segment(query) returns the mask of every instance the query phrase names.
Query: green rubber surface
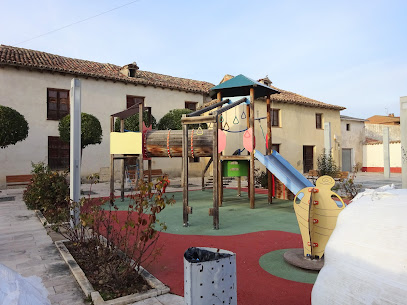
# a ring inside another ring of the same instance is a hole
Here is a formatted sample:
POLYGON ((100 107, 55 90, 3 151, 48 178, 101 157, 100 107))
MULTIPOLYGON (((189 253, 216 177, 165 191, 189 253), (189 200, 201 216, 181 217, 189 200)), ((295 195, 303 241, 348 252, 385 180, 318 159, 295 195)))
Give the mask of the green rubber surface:
POLYGON ((290 249, 281 249, 274 251, 270 252, 264 255, 259 259, 259 263, 262 268, 269 273, 275 276, 288 280, 310 284, 314 284, 318 275, 318 271, 314 271, 302 269, 289 264, 284 259, 283 254, 290 249))
MULTIPOLYGON (((270 230, 277 230, 300 234, 295 214, 292 201, 273 199, 271 206, 267 201, 267 195, 260 194, 256 194, 255 205, 255 209, 250 209, 249 201, 247 193, 242 192, 242 196, 238 198, 236 190, 228 189, 224 189, 224 197, 223 206, 219 208, 219 218, 220 226, 219 230, 213 230, 213 217, 209 216, 209 208, 213 207, 213 197, 211 190, 189 192, 189 205, 193 208, 193 213, 189 215, 189 227, 183 227, 182 201, 182 192, 170 193, 166 193, 167 197, 174 196, 176 203, 172 206, 167 206, 158 216, 159 220, 165 222, 168 228, 165 232, 167 233, 187 235, 207 235, 218 236, 235 235, 270 230)), ((121 211, 126 210, 130 200, 126 198, 123 203, 117 198, 115 203, 121 211)))

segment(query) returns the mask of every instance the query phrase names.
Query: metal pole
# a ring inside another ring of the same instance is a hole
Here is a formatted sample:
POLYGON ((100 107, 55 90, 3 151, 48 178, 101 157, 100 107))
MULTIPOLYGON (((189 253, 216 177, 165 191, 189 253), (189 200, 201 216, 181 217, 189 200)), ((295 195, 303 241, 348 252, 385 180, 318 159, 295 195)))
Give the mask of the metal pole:
MULTIPOLYGON (((73 203, 79 203, 80 197, 80 187, 81 183, 80 179, 81 165, 81 83, 79 79, 72 79, 70 93, 70 198, 73 203)), ((70 208, 70 224, 72 229, 80 223, 80 208, 78 204, 76 204, 74 209, 70 208)))
POLYGON ((326 122, 325 124, 324 122, 324 142, 325 154, 328 158, 330 154, 331 156, 332 151, 331 136, 331 126, 330 122, 326 122))
POLYGON ((401 141, 401 146, 402 178, 402 188, 407 189, 407 96, 405 96, 400 98, 400 119, 401 141))
MULTIPOLYGON (((112 154, 110 154, 110 203, 113 204, 114 200, 114 155, 112 154)), ((110 132, 113 132, 114 130, 114 118, 112 115, 110 118, 110 132)))
POLYGON ((389 143, 389 127, 383 127, 383 147, 384 167, 384 178, 390 179, 390 159, 389 148, 390 150, 389 143))
MULTIPOLYGON (((121 162, 121 200, 123 203, 124 199, 124 193, 125 175, 125 159, 122 159, 121 162)), ((124 131, 124 119, 121 118, 120 123, 120 132, 123 133, 124 131)))

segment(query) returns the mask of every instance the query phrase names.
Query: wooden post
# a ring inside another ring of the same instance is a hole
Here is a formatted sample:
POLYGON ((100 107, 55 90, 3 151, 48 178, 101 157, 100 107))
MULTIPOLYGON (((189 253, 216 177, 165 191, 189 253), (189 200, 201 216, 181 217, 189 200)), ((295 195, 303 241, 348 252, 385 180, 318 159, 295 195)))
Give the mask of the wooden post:
MULTIPOLYGON (((144 180, 144 169, 143 158, 144 142, 142 145, 142 152, 139 156, 139 164, 140 178, 143 182, 144 180)), ((141 132, 142 134, 143 128, 143 119, 144 105, 145 104, 141 103, 139 105, 139 132, 141 132)), ((144 141, 143 138, 142 141, 144 141)))
POLYGON ((213 228, 217 230, 218 228, 219 230, 219 210, 218 199, 219 201, 218 192, 218 187, 219 183, 218 176, 218 166, 219 162, 218 145, 218 120, 216 120, 216 121, 213 125, 213 185, 213 228))
MULTIPOLYGON (((121 200, 123 203, 124 199, 124 192, 125 174, 125 159, 122 159, 121 162, 121 200)), ((121 119, 120 122, 120 132, 124 133, 124 119, 121 119)))
MULTIPOLYGON (((110 154, 110 203, 113 204, 114 198, 114 155, 112 154, 110 154)), ((113 132, 114 130, 114 118, 112 115, 110 118, 110 132, 113 132)))
MULTIPOLYGON (((223 182, 222 169, 222 165, 220 157, 222 154, 223 153, 218 153, 216 149, 216 153, 218 154, 217 168, 218 176, 218 206, 222 206, 223 198, 223 182)), ((222 98, 221 93, 222 92, 218 92, 217 95, 217 100, 220 102, 222 98)), ((219 125, 222 126, 222 123, 220 122, 220 118, 218 118, 219 125)), ((218 138, 216 138, 216 141, 218 141, 218 138)), ((220 106, 219 109, 223 107, 221 106, 220 106)))
MULTIPOLYGON (((271 114, 270 95, 271 94, 267 95, 267 132, 268 140, 267 138, 268 144, 267 142, 268 149, 267 147, 266 155, 270 155, 272 152, 272 129, 271 114)), ((271 204, 272 202, 272 176, 271 172, 267 169, 268 185, 268 203, 271 204)))
POLYGON ((186 227, 189 225, 188 218, 188 163, 188 125, 183 124, 182 127, 183 132, 182 139, 182 174, 183 196, 183 226, 186 227))
POLYGON ((237 183, 238 181, 238 196, 241 197, 241 177, 237 177, 238 179, 237 183))
POLYGON ((152 161, 150 158, 148 161, 148 182, 150 183, 152 180, 152 161))
MULTIPOLYGON (((152 180, 152 176, 151 178, 152 172, 151 173, 152 168, 152 161, 150 158, 148 161, 148 182, 150 183, 152 180)), ((152 120, 151 111, 151 107, 147 107, 148 117, 148 125, 149 127, 152 126, 152 120)))
MULTIPOLYGON (((249 161, 248 173, 247 180, 248 183, 247 188, 248 199, 249 197, 250 199, 250 167, 251 165, 249 161)), ((247 124, 247 128, 250 128, 250 105, 246 105, 246 110, 247 114, 246 118, 247 124)), ((249 151, 248 153, 247 151, 248 155, 250 155, 249 151)))
POLYGON ((252 151, 250 154, 250 183, 249 187, 250 191, 250 208, 253 209, 255 208, 255 194, 254 181, 255 183, 254 176, 254 143, 255 130, 254 127, 254 104, 255 100, 254 95, 254 88, 250 88, 250 118, 249 122, 252 129, 252 151))

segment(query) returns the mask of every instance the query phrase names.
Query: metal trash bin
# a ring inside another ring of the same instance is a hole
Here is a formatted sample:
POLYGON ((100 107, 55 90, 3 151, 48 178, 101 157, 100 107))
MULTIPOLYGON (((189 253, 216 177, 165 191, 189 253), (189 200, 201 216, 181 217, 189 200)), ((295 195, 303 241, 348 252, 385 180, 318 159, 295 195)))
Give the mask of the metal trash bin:
POLYGON ((236 254, 229 251, 215 248, 197 247, 191 247, 184 254, 184 299, 186 305, 219 305, 230 304, 237 305, 236 265, 236 254))

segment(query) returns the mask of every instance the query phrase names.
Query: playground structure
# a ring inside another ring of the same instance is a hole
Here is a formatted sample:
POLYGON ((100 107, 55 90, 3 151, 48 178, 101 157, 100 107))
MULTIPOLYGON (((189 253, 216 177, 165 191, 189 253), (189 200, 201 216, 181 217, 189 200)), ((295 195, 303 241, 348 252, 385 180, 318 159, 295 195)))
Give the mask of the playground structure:
POLYGON ((143 173, 143 161, 148 159, 148 181, 151 181, 151 157, 182 157, 183 213, 183 227, 189 227, 189 215, 193 213, 188 201, 188 157, 212 157, 205 168, 205 172, 213 162, 213 207, 209 209, 209 215, 213 217, 213 226, 215 230, 219 229, 219 208, 222 204, 223 196, 223 176, 239 177, 248 175, 248 195, 250 199, 250 208, 255 208, 254 167, 255 158, 268 169, 268 202, 272 204, 272 174, 278 179, 290 190, 297 195, 294 201, 294 206, 301 232, 304 246, 304 255, 313 258, 321 258, 327 241, 336 223, 336 218, 341 209, 345 206, 342 201, 342 208, 338 207, 331 197, 331 180, 325 177, 321 177, 316 187, 300 173, 276 151, 272 151, 271 114, 271 102, 270 95, 279 93, 278 91, 242 75, 239 75, 211 89, 211 95, 218 98, 209 106, 183 116, 181 120, 183 130, 151 130, 151 125, 148 129, 143 122, 143 115, 145 108, 151 114, 151 108, 145 107, 142 101, 124 111, 111 115, 111 178, 110 191, 114 195, 114 160, 121 160, 121 198, 124 199, 124 186, 125 174, 124 159, 138 157, 138 173, 143 173), (245 155, 238 154, 224 155, 224 151, 226 147, 226 132, 228 121, 223 124, 223 113, 242 104, 246 105, 246 127, 243 137, 243 145, 249 154, 245 155), (267 109, 267 118, 266 155, 261 154, 256 148, 254 133, 255 125, 255 108, 254 104, 255 98, 266 97, 267 109), (139 126, 143 126, 140 132, 124 132, 124 119, 139 112, 139 126), (321 207, 333 210, 317 218, 313 216, 321 207), (120 133, 114 132, 114 118, 120 118, 120 133), (318 238, 321 234, 321 224, 326 225, 330 228, 323 232, 324 238, 318 238), (202 129, 200 125, 204 123, 210 124, 209 129, 202 129), (193 124, 198 124, 199 128, 195 130, 187 128, 193 124), (320 202, 318 207, 310 202, 320 202), (301 202, 296 202, 297 197, 301 202))

